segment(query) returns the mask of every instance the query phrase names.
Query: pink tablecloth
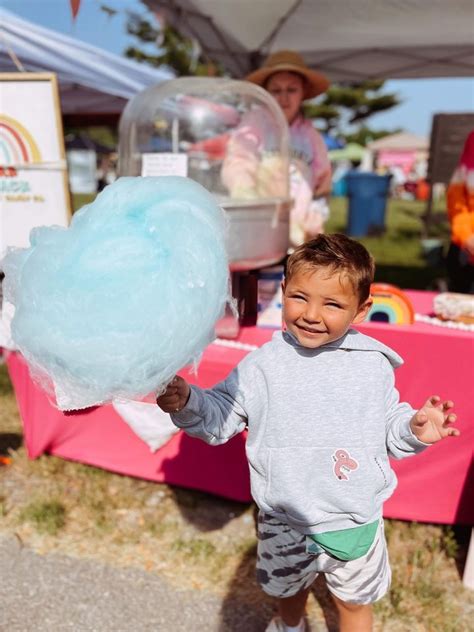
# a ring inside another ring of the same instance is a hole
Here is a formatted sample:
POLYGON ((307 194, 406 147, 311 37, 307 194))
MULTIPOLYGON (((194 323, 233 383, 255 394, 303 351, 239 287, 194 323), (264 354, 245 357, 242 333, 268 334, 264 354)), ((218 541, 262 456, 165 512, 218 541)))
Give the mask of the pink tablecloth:
MULTIPOLYGON (((443 441, 416 457, 392 462, 400 482, 397 489, 385 506, 385 517, 451 524, 474 524, 474 504, 472 500, 474 421, 472 390, 474 383, 474 333, 425 324, 399 326, 376 323, 365 323, 358 329, 390 346, 404 358, 406 363, 396 373, 397 386, 403 399, 415 406, 420 406, 431 393, 455 400, 462 437, 443 441)), ((181 433, 176 435, 163 447, 153 454, 110 406, 99 407, 78 413, 64 414, 52 407, 45 396, 31 380, 24 362, 18 354, 12 353, 7 359, 24 427, 25 441, 29 456, 35 458, 45 452, 133 476, 206 491, 241 501, 250 501, 248 468, 245 457, 245 435, 240 435, 224 446, 212 447, 181 433)), ((197 377, 187 379, 207 388, 225 377, 247 352, 213 344, 205 351, 197 377)), ((261 345, 272 337, 273 330, 251 327, 242 329, 238 341, 252 345, 261 345)), ((418 313, 430 313, 433 294, 420 292, 409 292, 418 313)))

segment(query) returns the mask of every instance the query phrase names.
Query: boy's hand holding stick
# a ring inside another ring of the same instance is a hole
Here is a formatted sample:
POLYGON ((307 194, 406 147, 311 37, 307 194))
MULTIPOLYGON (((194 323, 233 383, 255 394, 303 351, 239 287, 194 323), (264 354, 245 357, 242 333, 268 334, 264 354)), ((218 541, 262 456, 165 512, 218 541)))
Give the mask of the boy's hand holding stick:
POLYGON ((157 404, 164 412, 171 413, 179 412, 186 404, 189 398, 190 392, 190 386, 184 379, 178 376, 175 376, 168 386, 165 392, 156 399, 157 404))

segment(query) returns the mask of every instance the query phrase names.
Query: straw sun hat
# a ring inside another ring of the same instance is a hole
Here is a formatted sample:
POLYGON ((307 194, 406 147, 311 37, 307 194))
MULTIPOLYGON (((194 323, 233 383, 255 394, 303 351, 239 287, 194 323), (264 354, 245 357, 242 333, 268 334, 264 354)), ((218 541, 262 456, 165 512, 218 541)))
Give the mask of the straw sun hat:
POLYGON ((275 73, 284 71, 297 73, 305 78, 305 86, 304 99, 312 98, 326 91, 330 84, 327 78, 321 73, 311 70, 305 63, 301 55, 294 51, 285 50, 271 54, 265 61, 262 67, 249 74, 246 78, 247 80, 263 87, 268 78, 275 73))

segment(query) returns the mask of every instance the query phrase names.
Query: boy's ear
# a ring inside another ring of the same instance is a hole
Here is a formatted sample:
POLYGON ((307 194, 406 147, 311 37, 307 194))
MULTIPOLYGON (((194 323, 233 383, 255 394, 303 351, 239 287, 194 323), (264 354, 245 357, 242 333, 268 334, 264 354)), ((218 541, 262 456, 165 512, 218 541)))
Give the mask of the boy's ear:
POLYGON ((281 283, 281 288, 283 295, 285 292, 285 287, 286 287, 285 283, 285 279, 284 277, 281 283))
POLYGON ((373 303, 373 300, 370 296, 359 308, 359 309, 355 317, 352 322, 356 324, 364 321, 373 303))

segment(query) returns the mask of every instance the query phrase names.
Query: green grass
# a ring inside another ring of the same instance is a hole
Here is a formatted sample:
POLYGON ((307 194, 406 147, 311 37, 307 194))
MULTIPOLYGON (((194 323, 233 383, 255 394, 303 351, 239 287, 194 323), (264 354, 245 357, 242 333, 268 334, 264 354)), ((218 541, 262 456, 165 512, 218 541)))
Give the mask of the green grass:
POLYGON ((39 533, 43 533, 51 535, 56 535, 59 530, 63 528, 65 524, 66 510, 64 506, 60 501, 54 499, 52 500, 39 500, 31 503, 24 507, 19 516, 19 523, 27 522, 31 523, 35 526, 39 533))
MULTIPOLYGON (((430 261, 424 256, 422 248, 423 215, 425 211, 425 203, 416 201, 389 200, 387 205, 386 220, 386 231, 381 235, 356 238, 364 244, 374 257, 376 262, 376 281, 390 283, 406 289, 439 289, 439 282, 446 277, 443 261, 430 261)), ((328 233, 337 232, 345 233, 347 228, 348 204, 347 198, 336 197, 331 199, 331 215, 325 229, 328 233)), ((444 201, 440 200, 435 208, 437 221, 430 230, 431 236, 441 240, 446 251, 449 240, 449 227, 444 209, 444 201)))
POLYGON ((11 384, 7 369, 5 365, 0 365, 0 396, 13 394, 13 388, 11 384))
POLYGON ((95 199, 96 195, 94 194, 72 194, 73 204, 73 212, 77 211, 83 206, 90 203, 95 199))
POLYGON ((217 551, 215 545, 208 541, 201 538, 193 538, 188 540, 184 540, 178 537, 173 544, 173 549, 182 553, 187 557, 192 557, 203 561, 211 556, 216 554, 217 551))

